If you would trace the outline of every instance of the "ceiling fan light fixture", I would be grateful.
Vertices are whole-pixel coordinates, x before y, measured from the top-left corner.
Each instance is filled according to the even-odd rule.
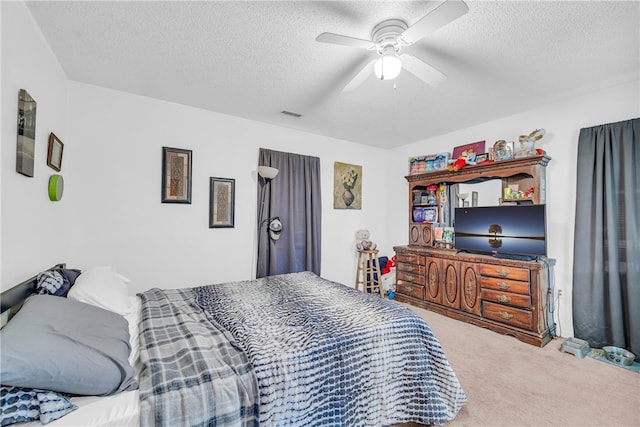
[[[387,54],[385,53],[375,62],[374,67],[374,72],[377,78],[381,80],[390,80],[394,79],[398,76],[402,69],[402,62],[400,58],[394,54]]]

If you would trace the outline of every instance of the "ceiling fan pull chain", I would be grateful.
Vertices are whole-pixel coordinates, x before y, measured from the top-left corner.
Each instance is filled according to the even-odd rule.
[[[397,88],[396,84],[397,80],[398,79],[394,79],[394,83],[393,87],[395,91]]]

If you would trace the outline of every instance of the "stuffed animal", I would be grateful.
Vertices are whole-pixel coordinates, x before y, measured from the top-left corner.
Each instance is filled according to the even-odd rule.
[[[359,250],[374,250],[377,248],[377,244],[376,244],[369,240],[364,240],[356,244],[356,248]]]
[[[363,229],[361,229],[356,231],[356,241],[359,242],[369,239],[370,235],[369,230]]]
[[[370,234],[368,230],[364,229],[356,230],[356,246],[357,250],[372,250],[376,249],[377,245],[369,240]]]
[[[534,146],[536,141],[539,141],[546,133],[544,129],[537,129],[526,135],[519,135],[519,143],[520,145],[518,150],[516,150],[516,157],[525,157],[535,155],[537,154],[538,150],[536,150]]]
[[[476,165],[476,153],[472,150],[464,150],[459,156],[453,163],[448,166],[448,171],[457,171],[467,165]]]

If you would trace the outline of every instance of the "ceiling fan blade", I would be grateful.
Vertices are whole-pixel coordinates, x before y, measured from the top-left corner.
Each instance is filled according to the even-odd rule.
[[[466,3],[461,0],[447,0],[430,12],[414,24],[408,28],[400,35],[400,39],[404,44],[409,45],[414,43],[421,39],[429,33],[433,32],[467,13],[469,9]]]
[[[373,73],[373,69],[376,58],[366,64],[347,85],[343,88],[342,92],[349,92],[354,90],[366,81]]]
[[[337,34],[325,32],[316,37],[316,41],[358,48],[367,49],[371,50],[377,46],[371,41]]]
[[[419,59],[413,56],[406,54],[400,56],[401,57],[404,69],[413,74],[421,80],[430,85],[436,87],[447,79],[446,75]]]

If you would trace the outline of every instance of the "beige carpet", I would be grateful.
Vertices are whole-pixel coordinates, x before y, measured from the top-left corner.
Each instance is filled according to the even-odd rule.
[[[453,320],[429,311],[403,304],[409,307],[425,319],[438,338],[467,395],[468,401],[453,421],[447,423],[445,427],[477,426],[640,426],[640,374],[587,357],[580,359],[571,354],[559,351],[564,338],[555,339],[542,348],[523,343],[514,338],[459,321]]]

